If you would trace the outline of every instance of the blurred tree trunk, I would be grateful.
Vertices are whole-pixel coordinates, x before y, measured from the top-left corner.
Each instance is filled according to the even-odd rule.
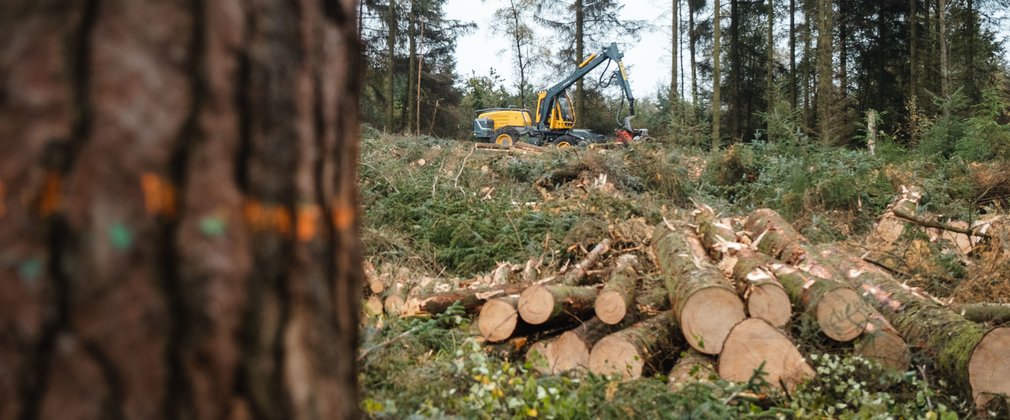
[[[720,10],[720,0],[715,0],[713,22],[714,31],[712,59],[713,61],[713,89],[711,105],[712,121],[712,152],[716,153],[721,145],[720,130],[720,116],[721,112],[720,93],[720,37],[721,33]]]
[[[219,419],[358,418],[355,358],[361,273],[357,197],[359,55],[354,1],[171,1],[81,0],[55,8],[28,1],[4,2],[0,10],[0,139],[0,274],[0,419],[38,418]]]
[[[386,16],[387,33],[386,46],[386,101],[385,130],[390,131],[394,130],[395,120],[395,48],[397,33],[396,4],[396,0],[389,0]]]
[[[406,110],[405,117],[406,131],[410,133],[415,133],[415,121],[412,116],[416,110],[415,98],[417,86],[415,78],[417,74],[417,44],[416,35],[418,20],[417,0],[410,0],[408,40],[409,46],[409,58],[407,78],[408,84],[406,91]]]
[[[585,58],[584,46],[584,11],[583,0],[575,0],[576,32],[576,66],[582,62]],[[576,118],[584,118],[585,114],[584,99],[584,88],[583,79],[580,78],[576,83],[576,95],[575,100]]]
[[[697,37],[694,18],[695,11],[693,7],[691,7],[691,1],[688,2],[689,30],[688,34],[689,38],[689,46],[691,73],[692,112],[691,113],[693,122],[698,119],[698,100],[697,77],[695,46]]]
[[[817,76],[817,116],[819,128],[820,139],[823,144],[830,144],[832,139],[831,132],[831,113],[833,81],[832,50],[833,32],[832,28],[833,6],[831,0],[818,0]]]
[[[678,40],[679,24],[679,0],[672,0],[672,23],[671,38],[672,54],[671,81],[669,97],[670,104],[671,120],[674,122],[678,121],[678,111],[680,108],[677,77],[678,77],[678,53],[680,49]]]

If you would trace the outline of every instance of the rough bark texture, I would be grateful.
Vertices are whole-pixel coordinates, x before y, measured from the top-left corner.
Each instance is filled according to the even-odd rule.
[[[0,219],[0,331],[0,419],[13,418],[338,418],[358,417],[354,359],[362,282],[356,189],[358,57],[352,2],[126,1],[83,0],[50,7],[23,0],[0,5],[0,139],[0,182],[8,189]]]
[[[608,282],[601,291],[594,304],[595,313],[602,322],[611,325],[620,323],[630,310],[635,298],[638,274],[636,270],[638,263],[637,257],[629,254],[619,257]]]
[[[790,264],[796,263],[804,259],[805,251],[801,245],[805,240],[783,217],[773,210],[769,209],[758,209],[749,215],[745,223],[745,229],[753,235],[754,242],[759,250],[783,261]]]
[[[660,225],[654,232],[652,240],[677,322],[691,347],[705,354],[718,354],[722,348],[722,344],[731,327],[745,318],[743,303],[719,270],[705,260],[704,251],[698,239],[682,229],[673,229]]]
[[[521,292],[518,302],[518,309],[522,319],[533,326],[552,322],[559,318],[576,319],[585,319],[587,314],[591,314],[598,291],[593,287],[551,286],[534,285],[527,288]]]
[[[670,312],[665,312],[657,316],[635,324],[625,329],[605,337],[596,343],[590,354],[589,367],[592,372],[599,374],[620,376],[626,379],[635,379],[647,372],[657,372],[661,367],[665,358],[672,356],[687,344],[679,331],[674,314]]]
[[[980,323],[988,323],[1000,325],[1010,323],[1010,304],[1000,304],[981,303],[977,304],[966,304],[953,306],[952,309],[959,314],[969,320]]]
[[[720,127],[721,102],[720,97],[721,82],[720,77],[720,44],[721,26],[720,17],[721,9],[720,0],[715,0],[714,4],[713,19],[713,29],[714,33],[713,37],[712,92],[711,108],[712,122],[712,142],[711,151],[714,153],[719,150],[721,144]]]
[[[401,314],[405,316],[430,315],[441,314],[458,301],[464,312],[470,314],[476,313],[487,299],[517,294],[526,288],[526,285],[505,285],[495,287],[476,289],[463,289],[427,296],[409,298],[404,305]]]
[[[897,282],[889,276],[855,256],[831,249],[824,249],[817,253],[862,292],[865,300],[876,307],[880,312],[911,346],[920,349],[943,377],[953,385],[954,389],[970,390],[970,397],[979,405],[988,402],[992,394],[1010,394],[1010,356],[1005,347],[1010,336],[1010,328],[987,329],[980,324],[969,321],[947,308],[941,306],[920,292]]]

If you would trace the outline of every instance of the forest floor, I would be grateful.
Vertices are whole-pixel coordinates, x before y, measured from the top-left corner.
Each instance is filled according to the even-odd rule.
[[[1005,414],[1005,407],[989,407],[990,413],[976,411],[964,391],[937,376],[927,360],[913,352],[913,368],[905,372],[887,372],[834,346],[797,324],[788,331],[818,373],[815,379],[792,393],[753,400],[738,397],[757,391],[758,384],[716,382],[671,393],[664,372],[627,382],[580,372],[546,376],[533,370],[520,356],[488,351],[472,317],[456,307],[436,316],[402,316],[386,313],[374,302],[389,293],[421,296],[486,282],[503,263],[522,265],[533,258],[542,272],[555,272],[581,260],[593,246],[608,237],[629,247],[646,241],[653,225],[704,204],[725,215],[744,215],[763,206],[777,210],[813,244],[840,243],[860,249],[908,285],[923,290],[945,304],[978,302],[1010,303],[1010,227],[1006,205],[1010,197],[1010,167],[1005,163],[974,163],[917,157],[894,145],[881,145],[873,157],[865,151],[792,144],[740,144],[713,155],[696,147],[653,139],[620,149],[517,150],[481,150],[470,141],[384,135],[366,130],[362,143],[360,182],[365,222],[362,232],[369,277],[383,282],[386,290],[366,302],[362,320],[359,371],[364,412],[375,418],[483,417],[610,418],[751,417],[774,418],[948,418]],[[942,223],[969,226],[991,221],[987,241],[931,231],[884,216],[901,191],[919,193],[918,212]]]

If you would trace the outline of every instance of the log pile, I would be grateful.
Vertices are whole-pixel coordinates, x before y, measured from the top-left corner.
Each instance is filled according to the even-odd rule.
[[[728,381],[749,381],[759,369],[770,386],[788,391],[816,375],[794,338],[802,325],[815,327],[820,340],[832,348],[861,355],[897,371],[910,370],[911,350],[919,351],[940,375],[968,392],[978,405],[996,396],[1010,394],[1010,330],[1000,324],[1010,319],[1010,311],[1005,306],[968,305],[952,308],[904,284],[843,246],[813,246],[776,212],[762,208],[741,219],[719,218],[713,210],[700,205],[694,212],[656,225],[646,243],[633,244],[614,238],[600,240],[582,259],[553,273],[530,270],[531,263],[511,266],[502,284],[404,298],[401,313],[408,315],[440,313],[457,301],[466,313],[478,314],[476,324],[489,348],[517,358],[524,356],[543,374],[553,375],[571,371],[587,371],[629,379],[652,374],[668,374],[670,389],[682,389],[686,383],[710,380],[717,376]],[[402,293],[407,288],[393,284],[384,288]]]

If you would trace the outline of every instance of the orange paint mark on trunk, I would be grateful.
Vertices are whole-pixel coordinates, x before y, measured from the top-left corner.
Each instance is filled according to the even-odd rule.
[[[299,207],[296,218],[296,234],[299,241],[306,242],[310,241],[317,235],[318,227],[321,211],[319,205],[304,205]]]
[[[154,173],[144,173],[141,178],[141,185],[144,195],[145,208],[148,214],[172,217],[176,214],[176,194],[175,189],[170,181]]]
[[[339,231],[347,230],[347,229],[352,228],[356,217],[356,207],[344,205],[341,203],[336,203],[332,212],[332,218],[335,229]]]
[[[60,208],[60,193],[62,186],[62,177],[58,172],[50,171],[46,176],[38,202],[38,210],[41,215],[45,217],[52,215]]]
[[[253,200],[248,200],[244,206],[243,211],[243,218],[245,222],[253,231],[262,232],[267,231],[277,233],[283,236],[289,236],[292,232],[292,217],[288,209],[280,205],[266,204]]]

